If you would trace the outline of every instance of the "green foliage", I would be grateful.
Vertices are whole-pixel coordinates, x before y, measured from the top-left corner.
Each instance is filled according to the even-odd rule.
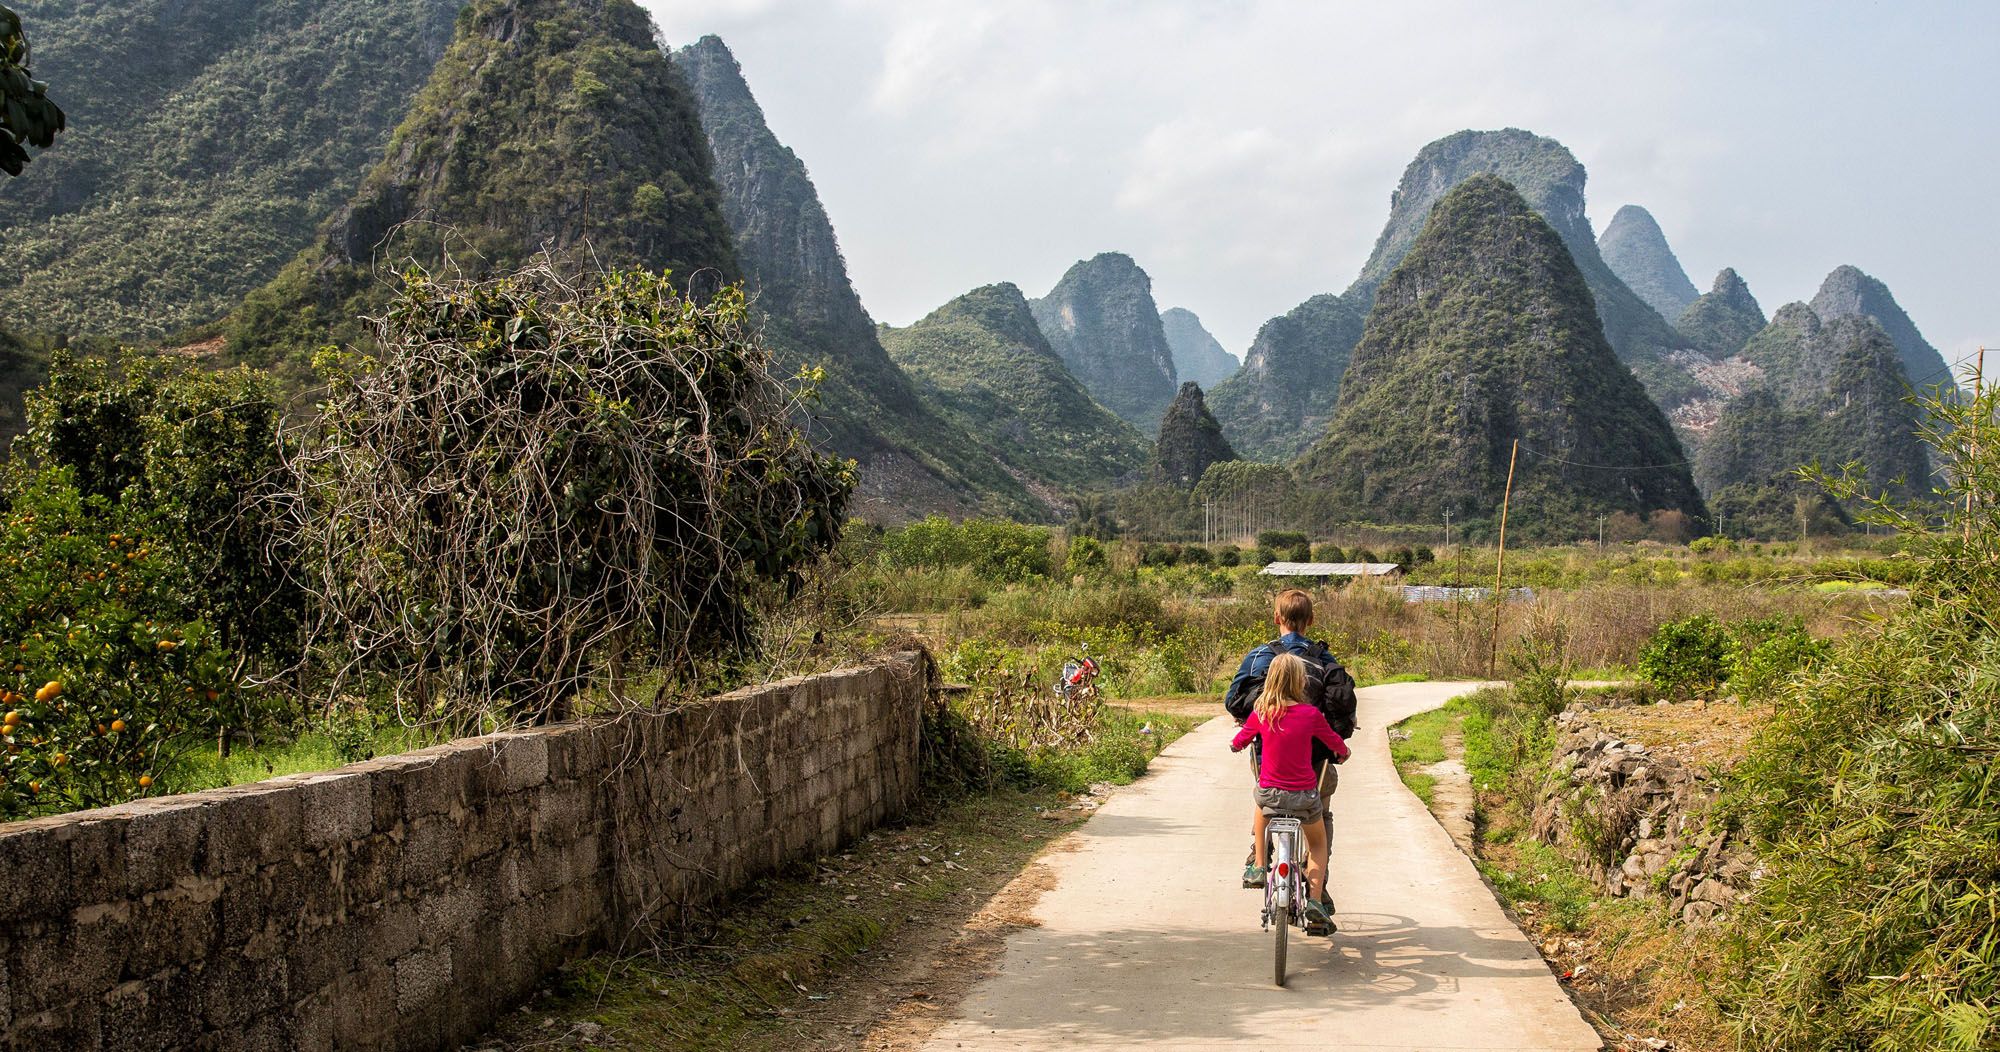
[[[1640,652],[1637,666],[1646,680],[1670,696],[1677,698],[1714,694],[1728,678],[1737,652],[1737,642],[1723,624],[1710,614],[1701,613],[1663,623]]]
[[[40,174],[0,191],[0,253],[20,276],[0,286],[0,315],[53,333],[161,340],[221,317],[309,243],[317,226],[350,195],[434,63],[458,0],[209,0],[194,6],[174,0],[121,0],[117,3],[25,0],[14,5],[30,17],[41,66],[62,71],[61,96],[77,124],[59,148],[39,158]]]
[[[748,646],[749,592],[759,580],[796,584],[800,569],[837,541],[853,479],[851,464],[814,453],[792,422],[790,393],[771,378],[740,291],[726,288],[704,303],[684,298],[665,274],[616,271],[581,289],[546,267],[497,280],[437,282],[413,272],[376,332],[382,358],[361,360],[339,376],[293,467],[298,489],[289,525],[318,562],[306,572],[322,609],[311,643],[353,653],[348,667],[384,674],[462,727],[502,702],[520,719],[563,718],[575,694],[607,672],[617,692],[628,654],[654,660],[669,680],[694,680],[707,660]]]
[[[0,169],[12,176],[19,176],[31,159],[22,143],[44,150],[53,146],[56,135],[66,128],[67,119],[63,110],[47,97],[47,84],[33,79],[30,45],[18,14],[0,6]]]
[[[1365,517],[1384,522],[1434,521],[1448,507],[1460,520],[1489,513],[1502,502],[1515,436],[1522,443],[1512,490],[1518,514],[1510,526],[1521,539],[1566,539],[1592,531],[1600,514],[1671,509],[1701,520],[1706,515],[1667,420],[1607,343],[1585,278],[1557,233],[1508,184],[1490,176],[1474,176],[1445,196],[1387,283],[1344,377],[1339,408],[1329,432],[1296,466],[1313,502],[1309,522],[1323,524]]]
[[[168,774],[184,750],[214,736],[235,694],[235,660],[186,591],[188,569],[154,528],[158,519],[125,503],[81,493],[68,468],[50,467],[13,479],[0,529],[0,692],[6,705],[4,775],[0,775],[0,815],[10,817],[112,804],[171,785]]]
[[[1100,580],[1108,575],[1110,568],[1107,553],[1103,542],[1087,536],[1072,537],[1066,548],[1063,566],[1064,575],[1073,578],[1081,577],[1087,580]]]
[[[1733,691],[1743,698],[1764,698],[1795,675],[1813,669],[1831,653],[1832,643],[1811,637],[1801,619],[1794,616],[1748,619],[1731,625],[1734,645],[1727,679]]]
[[[286,570],[292,554],[273,528],[271,502],[278,492],[280,397],[272,378],[243,368],[210,373],[175,360],[128,352],[114,362],[55,352],[47,383],[27,396],[28,430],[16,448],[41,464],[65,467],[82,495],[120,502],[147,519],[148,531],[175,550],[188,606],[215,628],[230,648],[261,655],[293,645],[303,598]]]
[[[1001,582],[1013,582],[1049,576],[1053,567],[1048,529],[999,519],[969,519],[957,524],[938,514],[884,533],[881,548],[883,558],[891,567],[923,570],[966,566],[985,579]]]
[[[1479,867],[1504,902],[1517,909],[1523,904],[1535,904],[1556,928],[1566,932],[1582,931],[1597,898],[1595,888],[1570,861],[1554,848],[1532,838],[1517,841],[1515,862],[1510,869],[1482,861]]]
[[[1302,532],[1283,530],[1265,530],[1258,533],[1256,537],[1256,543],[1259,548],[1278,549],[1289,549],[1308,543],[1308,535]]]
[[[1870,496],[1862,478],[1820,476],[1837,497],[1864,507],[1870,520],[1897,529],[1915,550],[1920,567],[1911,604],[1876,627],[1841,640],[1810,672],[1787,679],[1769,694],[1775,716],[1743,768],[1741,797],[1746,825],[1758,839],[1766,874],[1734,920],[1730,975],[1738,976],[1724,1003],[1745,1046],[1783,1049],[1864,1048],[1887,1051],[1990,1048],[2000,1041],[2000,942],[1994,938],[2000,909],[2000,788],[1993,757],[2000,752],[2000,634],[1992,615],[2000,606],[2000,520],[1987,494],[1950,493],[1941,526],[1928,508],[1908,509]],[[2000,399],[1989,393],[1977,399],[1927,399],[1928,439],[1952,479],[1991,480],[2000,469]]]

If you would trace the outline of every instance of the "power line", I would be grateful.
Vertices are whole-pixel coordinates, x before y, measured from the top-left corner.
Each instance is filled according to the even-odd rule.
[[[1576,467],[1611,470],[1661,470],[1692,466],[1692,460],[1687,460],[1660,464],[1636,465],[1595,464],[1570,460],[1540,451],[1523,444],[1520,449],[1548,461]]]

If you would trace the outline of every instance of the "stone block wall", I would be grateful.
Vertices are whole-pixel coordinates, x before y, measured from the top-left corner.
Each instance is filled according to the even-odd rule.
[[[917,792],[921,717],[936,675],[927,655],[915,651],[866,667],[736,692],[681,710],[474,738],[331,771],[0,826],[0,1050],[229,1050],[446,1049],[477,1035],[562,961],[678,915],[786,862],[826,853],[903,810]]]
[[[1592,722],[1587,710],[1572,707],[1556,717],[1560,736],[1548,776],[1533,810],[1533,835],[1579,864],[1599,888],[1616,897],[1663,898],[1685,923],[1702,923],[1719,919],[1748,891],[1758,875],[1754,854],[1736,829],[1712,818],[1720,787],[1710,776],[1670,754],[1616,737]]]

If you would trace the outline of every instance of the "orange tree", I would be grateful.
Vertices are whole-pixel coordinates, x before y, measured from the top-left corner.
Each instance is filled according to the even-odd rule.
[[[129,351],[116,359],[81,357],[60,351],[52,354],[47,382],[27,395],[28,431],[16,448],[30,462],[66,468],[79,494],[115,502],[143,520],[161,547],[171,547],[189,611],[215,627],[228,647],[255,656],[286,660],[294,646],[302,596],[285,571],[293,556],[273,527],[273,501],[279,491],[281,398],[271,377],[249,369],[208,372],[181,361]]]
[[[181,749],[205,738],[229,700],[232,661],[213,628],[192,615],[183,597],[185,570],[140,515],[101,497],[86,497],[75,488],[70,470],[56,466],[16,479],[0,527],[0,722],[6,753],[0,776],[0,815],[11,817],[107,804],[145,793],[160,779],[164,788]]]
[[[226,729],[270,719],[244,685],[258,669],[283,663],[300,608],[265,513],[278,451],[278,404],[266,379],[242,370],[211,374],[178,362],[129,353],[116,362],[58,353],[52,357],[49,381],[27,395],[28,432],[12,447],[15,455],[0,490],[0,735],[8,746],[0,813],[14,815],[113,803],[178,781],[177,758]]]

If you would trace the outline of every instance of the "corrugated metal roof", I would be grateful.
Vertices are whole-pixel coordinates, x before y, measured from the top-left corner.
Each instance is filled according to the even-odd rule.
[[[1278,576],[1331,577],[1384,576],[1398,571],[1401,567],[1392,563],[1348,563],[1272,562],[1261,570],[1262,575]]]

